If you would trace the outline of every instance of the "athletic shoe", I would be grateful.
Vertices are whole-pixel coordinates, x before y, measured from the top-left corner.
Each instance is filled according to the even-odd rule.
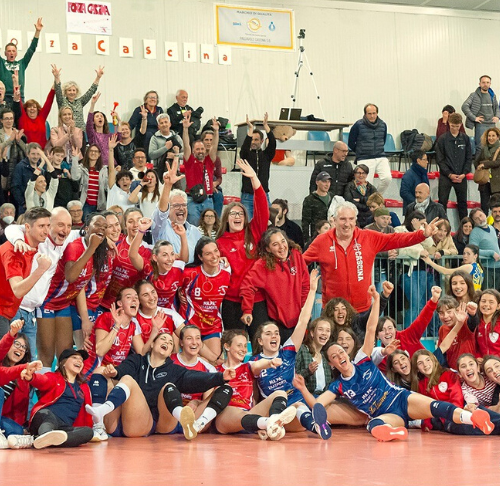
[[[195,419],[195,415],[193,410],[188,405],[182,408],[180,416],[180,422],[183,429],[184,436],[188,440],[192,440],[197,437],[197,432],[194,426]]]
[[[68,438],[66,432],[61,430],[53,430],[39,436],[34,440],[33,445],[36,449],[42,449],[51,446],[58,446],[64,443]]]
[[[391,441],[396,439],[403,440],[408,437],[408,430],[404,427],[393,427],[387,424],[374,427],[371,431],[371,433],[378,441],[383,442]]]
[[[324,440],[327,440],[331,437],[332,433],[330,426],[327,421],[327,414],[326,410],[323,405],[319,403],[315,403],[312,410],[312,414],[314,422],[314,427],[319,436]]]
[[[268,435],[266,430],[258,430],[257,434],[261,440],[266,440],[268,439]]]
[[[8,444],[10,449],[18,449],[31,448],[33,445],[34,437],[30,435],[10,435],[8,438]]]
[[[94,424],[93,427],[93,432],[94,434],[92,440],[91,438],[91,442],[98,442],[107,441],[109,437],[106,431],[104,424]]]
[[[268,419],[267,424],[267,433],[268,437],[272,440],[280,440],[275,437],[283,438],[284,434],[282,434],[283,427],[294,419],[296,415],[296,407],[290,406],[285,409],[285,410],[278,414],[274,414]]]
[[[423,420],[412,420],[408,422],[408,428],[411,429],[423,429]]]
[[[0,449],[8,449],[9,447],[7,439],[3,432],[5,431],[0,430]]]
[[[471,419],[473,426],[479,428],[486,436],[492,433],[494,429],[494,426],[490,419],[489,414],[485,411],[480,409],[476,409],[472,414]]]
[[[268,437],[273,441],[277,441],[280,440],[284,437],[286,432],[284,427],[280,427],[278,430],[278,433],[272,437]]]

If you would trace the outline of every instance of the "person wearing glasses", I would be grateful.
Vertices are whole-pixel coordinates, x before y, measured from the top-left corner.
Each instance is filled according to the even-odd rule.
[[[378,190],[367,180],[369,172],[368,166],[364,164],[358,164],[354,171],[354,180],[348,183],[345,188],[344,196],[345,200],[353,203],[358,210],[358,224],[362,229],[371,222],[372,217],[371,212],[367,204],[367,199]]]
[[[153,222],[152,227],[152,235],[154,244],[159,240],[165,240],[171,243],[176,254],[180,254],[181,248],[181,237],[174,231],[174,226],[181,225],[185,226],[188,244],[189,254],[187,263],[192,263],[194,259],[194,250],[197,243],[202,235],[198,228],[187,221],[188,209],[186,193],[178,189],[172,189],[173,185],[184,177],[184,175],[177,175],[178,163],[178,155],[176,155],[171,164],[167,164],[168,170],[164,173],[163,178],[164,184],[157,207],[154,211],[152,217]]]
[[[79,230],[84,226],[83,215],[83,204],[78,200],[72,200],[67,204],[67,208],[71,216],[72,224],[72,229]]]
[[[310,183],[309,192],[312,193],[316,190],[316,179],[319,173],[325,171],[331,176],[331,186],[330,191],[334,196],[336,195],[343,196],[347,183],[353,180],[353,168],[350,162],[346,160],[349,150],[348,146],[343,141],[337,141],[333,147],[333,152],[329,154],[322,160],[318,161],[311,176]]]

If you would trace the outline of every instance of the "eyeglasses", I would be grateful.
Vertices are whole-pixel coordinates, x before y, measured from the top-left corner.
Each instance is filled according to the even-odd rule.
[[[12,121],[15,119],[12,117],[5,117],[4,116],[3,121]]]
[[[69,210],[70,215],[71,214],[75,214],[82,213],[83,211],[83,209],[76,209],[72,210]]]
[[[20,349],[24,351],[27,351],[28,347],[26,345],[20,344],[22,343],[16,340],[15,340],[13,344],[15,348]]]
[[[215,215],[212,215],[208,214],[203,217],[205,218],[215,218]]]
[[[146,158],[145,156],[135,155],[134,158],[137,159],[146,159]]]
[[[92,153],[100,153],[100,151],[95,149],[91,149],[87,152]]]
[[[244,212],[240,211],[230,211],[228,214],[233,217],[244,217]]]
[[[123,215],[123,212],[119,211],[115,211],[114,214],[117,216]]]
[[[184,204],[173,204],[171,205],[172,209],[176,210],[179,209],[187,208],[187,203],[182,203]]]
[[[357,171],[355,172],[354,173],[354,174],[361,175],[366,175],[366,172],[362,171]]]

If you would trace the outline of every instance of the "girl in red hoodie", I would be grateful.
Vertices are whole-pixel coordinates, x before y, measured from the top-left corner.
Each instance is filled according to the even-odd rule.
[[[271,228],[265,232],[259,244],[260,259],[256,261],[243,280],[240,290],[242,301],[243,321],[249,324],[253,321],[252,314],[256,294],[260,291],[265,296],[269,318],[276,322],[279,328],[282,342],[286,341],[292,334],[297,322],[296,318],[304,304],[309,291],[309,277],[308,270],[298,245],[288,239],[285,233],[278,228]]]
[[[221,256],[226,257],[232,269],[230,282],[222,306],[222,318],[224,329],[240,329],[245,330],[249,324],[248,332],[252,340],[255,331],[261,323],[266,322],[268,318],[264,296],[259,292],[254,296],[253,321],[249,323],[242,323],[242,313],[240,291],[241,284],[244,277],[253,265],[257,255],[257,245],[267,228],[269,216],[269,209],[266,194],[254,170],[246,161],[238,160],[237,164],[241,170],[244,177],[250,178],[254,192],[254,218],[249,221],[248,215],[244,206],[239,202],[230,203],[225,207],[221,220],[221,225],[217,234],[217,241]]]
[[[476,330],[476,337],[480,355],[500,355],[500,292],[494,289],[487,289],[481,293],[480,299],[478,305],[478,313],[480,322]]]

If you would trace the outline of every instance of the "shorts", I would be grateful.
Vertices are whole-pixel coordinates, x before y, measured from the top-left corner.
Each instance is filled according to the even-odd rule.
[[[169,432],[165,433],[161,433],[160,435],[166,435],[179,434],[183,434],[183,429],[181,424],[179,423],[181,422],[177,422],[177,424],[173,430]]]
[[[72,306],[71,305],[59,310],[51,310],[44,307],[46,303],[44,302],[40,307],[36,309],[36,318],[47,318],[66,317],[72,317],[71,310]],[[76,307],[75,310],[76,312]]]
[[[381,415],[386,414],[392,414],[396,415],[400,417],[404,420],[406,428],[409,421],[413,420],[408,414],[408,398],[413,392],[408,390],[404,390],[399,391],[395,397],[393,396],[391,401],[388,402],[387,405],[382,406],[373,416],[373,419]]]
[[[112,437],[126,437],[123,431],[123,429],[122,418],[120,417],[116,428],[113,432],[109,434]],[[147,437],[154,434],[155,432],[157,423],[153,419],[153,424],[151,430],[144,436]]]
[[[221,332],[215,332],[210,334],[204,335],[201,336],[202,341],[204,341],[213,338],[221,338],[222,334]]]
[[[71,314],[73,329],[74,331],[82,329],[82,323],[80,315],[77,311],[76,307],[71,306],[72,310]],[[99,307],[95,310],[88,309],[88,314],[90,322],[95,323],[97,318],[103,313]],[[74,308],[74,313],[73,311]]]

